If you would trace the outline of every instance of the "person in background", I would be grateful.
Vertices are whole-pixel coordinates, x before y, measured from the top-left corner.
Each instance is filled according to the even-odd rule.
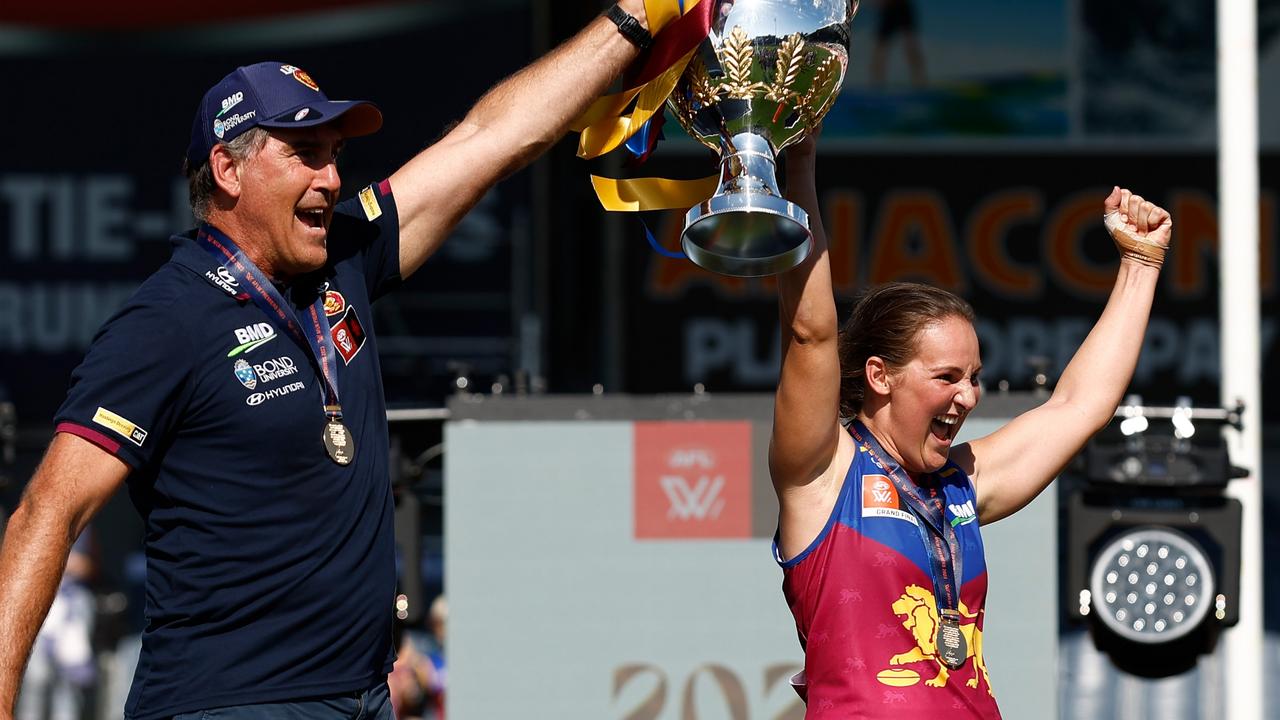
[[[436,712],[436,720],[444,720],[447,678],[446,651],[446,628],[448,616],[448,606],[444,595],[439,595],[432,602],[429,613],[434,644],[427,654],[433,667],[433,682],[430,692]]]
[[[891,44],[895,36],[900,36],[910,75],[912,85],[917,88],[923,87],[927,82],[925,60],[919,37],[918,24],[913,0],[879,0],[880,15],[869,68],[872,86],[881,87],[885,86],[887,73],[886,67]]]
[[[395,625],[394,645],[397,649],[397,659],[387,679],[392,706],[397,720],[423,720],[431,717],[432,708],[429,693],[435,683],[434,668],[429,658],[419,651],[406,627],[398,620]]]
[[[18,720],[80,720],[96,678],[95,660],[91,644],[96,601],[90,587],[96,566],[91,551],[91,532],[85,531],[71,547],[63,575],[48,614],[37,635],[30,661],[22,682],[22,693],[16,716]]]
[[[397,622],[395,642],[398,656],[394,668],[388,678],[392,702],[398,720],[443,720],[445,713],[445,692],[446,669],[444,657],[445,624],[447,619],[447,603],[441,594],[435,598],[429,609],[430,634],[411,632],[401,623]]]

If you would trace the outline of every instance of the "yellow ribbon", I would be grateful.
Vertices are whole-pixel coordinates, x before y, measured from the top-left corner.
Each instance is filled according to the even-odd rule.
[[[598,99],[581,115],[571,123],[570,128],[581,133],[578,155],[585,159],[594,158],[614,150],[641,128],[663,105],[692,56],[692,51],[646,84]],[[645,10],[650,32],[655,35],[665,26],[681,16],[679,0],[645,0]],[[636,107],[630,115],[622,115],[630,102],[638,96]],[[699,0],[689,0],[686,12],[696,6]]]
[[[696,50],[688,53],[642,88],[638,96],[634,110],[628,115],[603,119],[581,131],[579,141],[578,156],[585,159],[595,158],[614,150],[637,132],[655,114],[662,111],[663,106],[680,78]]]
[[[571,128],[580,133],[578,156],[587,159],[598,157],[615,149],[637,132],[661,109],[697,50],[693,50],[677,60],[673,65],[644,85],[600,98],[572,123]],[[701,202],[712,195],[718,186],[718,175],[692,180],[677,180],[661,178],[613,179],[592,175],[591,180],[599,201],[606,210],[631,212],[670,209],[686,209]],[[681,16],[679,0],[644,0],[649,29],[655,35],[665,26]],[[695,7],[700,0],[687,0],[685,12]],[[629,114],[623,114],[634,98],[635,106]]]
[[[651,35],[656,36],[658,32],[668,24],[681,16],[680,0],[645,0],[644,4],[647,22]],[[690,9],[696,5],[699,0],[692,0],[687,4]]]
[[[718,186],[718,175],[692,180],[677,180],[661,178],[642,178],[619,180],[592,175],[591,180],[599,201],[606,210],[630,212],[669,209],[686,209],[701,202],[712,195]]]

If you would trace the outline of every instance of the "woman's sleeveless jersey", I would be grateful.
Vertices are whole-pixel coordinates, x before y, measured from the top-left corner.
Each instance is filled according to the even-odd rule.
[[[961,549],[961,629],[969,650],[962,667],[950,671],[939,659],[936,641],[939,619],[931,572],[920,523],[888,475],[909,476],[889,458],[860,443],[828,523],[811,545],[792,560],[782,561],[775,540],[774,553],[784,572],[783,589],[805,651],[805,671],[793,681],[807,704],[806,720],[903,717],[1000,718],[982,655],[982,633],[987,577],[972,482],[953,462],[931,476],[945,496],[945,521],[955,529]]]

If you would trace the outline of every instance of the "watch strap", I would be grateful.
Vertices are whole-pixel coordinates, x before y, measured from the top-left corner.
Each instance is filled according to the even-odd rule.
[[[615,24],[622,35],[643,51],[649,49],[653,41],[652,35],[635,17],[628,13],[615,3],[604,12],[605,16]]]

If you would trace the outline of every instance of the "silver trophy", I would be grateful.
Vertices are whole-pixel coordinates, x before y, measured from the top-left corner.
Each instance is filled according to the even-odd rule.
[[[811,133],[832,105],[841,87],[847,64],[850,24],[859,0],[701,0],[715,3],[709,37],[701,44],[668,100],[669,109],[689,134],[721,155],[720,184],[712,197],[688,211],[682,238],[683,251],[699,266],[724,274],[749,277],[781,273],[803,262],[813,246],[806,212],[780,196],[776,175],[776,153]]]

